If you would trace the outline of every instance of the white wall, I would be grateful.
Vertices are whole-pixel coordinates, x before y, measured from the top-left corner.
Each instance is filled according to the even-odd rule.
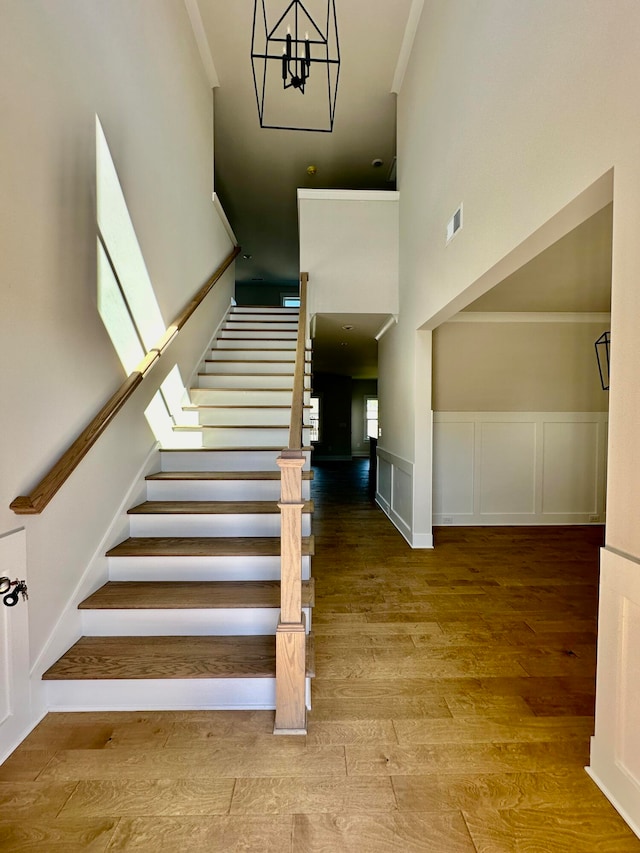
[[[636,569],[640,558],[640,531],[635,512],[640,503],[640,340],[638,336],[640,251],[636,228],[640,217],[640,57],[637,47],[640,28],[640,5],[634,0],[518,0],[481,0],[426,0],[399,99],[398,130],[398,169],[400,197],[400,322],[384,338],[379,351],[384,448],[415,465],[414,480],[432,479],[428,455],[418,465],[418,436],[429,430],[428,418],[414,419],[420,399],[431,392],[415,367],[419,328],[434,328],[613,199],[612,368],[607,499],[607,553],[622,554]],[[635,690],[618,690],[618,705],[607,692],[603,674],[610,667],[621,685],[633,683],[632,661],[639,659],[638,611],[624,572],[617,563],[612,569],[617,581],[602,588],[601,613],[615,614],[601,623],[599,654],[599,700],[591,772],[636,827],[640,826],[640,746],[620,720],[640,717],[640,697]],[[464,228],[447,247],[444,226],[461,200],[464,205]],[[621,611],[629,614],[622,657],[617,616]],[[577,199],[585,202],[582,219],[575,220]],[[414,516],[422,510],[414,500]]]
[[[155,443],[142,413],[156,387],[177,360],[185,376],[191,371],[232,292],[232,273],[228,273],[207,301],[201,317],[190,320],[178,341],[41,516],[17,518],[9,509],[10,500],[30,489],[122,382],[125,376],[96,309],[95,117],[100,116],[164,320],[168,324],[231,249],[229,238],[212,204],[212,94],[203,71],[184,3],[173,0],[55,0],[4,0],[0,7],[0,54],[3,58],[0,92],[3,114],[0,150],[3,166],[3,191],[0,209],[2,279],[0,321],[2,444],[0,448],[0,534],[25,523],[30,597],[28,602],[31,664],[42,670],[58,620],[73,597],[87,567],[100,558],[97,548]],[[34,716],[40,704],[38,672],[34,672]]]
[[[316,313],[368,313],[395,314],[398,308],[398,217],[399,201],[397,192],[320,190],[300,190],[298,192],[300,259],[300,270],[308,272],[310,277],[308,311],[311,316]]]
[[[433,406],[435,411],[608,411],[609,393],[602,390],[598,369],[594,343],[610,325],[610,319],[605,323],[577,322],[527,322],[527,315],[521,315],[518,322],[478,322],[483,315],[462,312],[453,320],[472,320],[476,322],[450,322],[442,325],[433,333]]]

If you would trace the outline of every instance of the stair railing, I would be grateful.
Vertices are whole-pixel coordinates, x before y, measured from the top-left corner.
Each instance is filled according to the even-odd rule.
[[[303,432],[304,390],[306,355],[306,309],[308,273],[300,273],[300,307],[296,351],[291,415],[288,447],[283,450],[277,462],[281,472],[281,498],[279,505],[281,512],[281,611],[276,633],[276,708],[274,734],[306,734],[306,632],[304,615],[302,611],[302,512],[304,505],[302,494],[302,470],[305,464]]]
[[[240,247],[236,246],[170,325],[157,343],[148,351],[143,359],[98,413],[28,495],[18,496],[9,507],[17,514],[40,514],[97,441],[177,336],[184,326],[240,252]]]

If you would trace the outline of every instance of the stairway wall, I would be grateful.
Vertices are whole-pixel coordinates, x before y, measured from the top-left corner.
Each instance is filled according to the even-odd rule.
[[[40,517],[17,517],[8,509],[12,498],[29,490],[126,377],[96,310],[95,115],[100,117],[164,321],[169,323],[231,249],[229,238],[211,201],[213,97],[204,75],[184,4],[166,0],[145,3],[120,0],[59,0],[54,7],[46,0],[6,0],[0,10],[0,51],[5,60],[0,92],[3,105],[2,152],[6,181],[0,208],[2,303],[0,314],[2,445],[0,452],[0,535],[25,526],[30,599],[28,609],[33,722],[44,709],[38,677],[58,641],[61,620],[80,591],[88,567],[99,572],[105,530],[117,538],[121,504],[147,463],[156,443],[142,413],[164,377],[177,361],[187,381],[233,293],[233,271],[228,272],[145,383]],[[14,567],[3,564],[0,574],[12,574]]]

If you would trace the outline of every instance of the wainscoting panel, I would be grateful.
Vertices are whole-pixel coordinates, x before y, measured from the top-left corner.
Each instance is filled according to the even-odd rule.
[[[434,513],[440,516],[448,513],[472,516],[474,512],[474,458],[475,426],[474,422],[451,422],[443,423],[436,421],[434,425],[434,445],[439,451],[439,457],[434,458]]]
[[[492,423],[480,423],[479,490],[479,510],[481,516],[513,514],[523,514],[530,515],[535,512],[535,471],[536,449],[536,424],[529,422],[514,422]]]
[[[377,446],[377,472],[376,501],[409,543],[413,546],[413,464]]]
[[[591,741],[590,765],[587,771],[636,833],[640,835],[640,730],[638,723],[640,716],[640,563],[638,559],[603,548],[601,553],[600,597],[599,606],[595,735]]]
[[[599,423],[558,422],[551,423],[546,422],[543,427],[543,488],[542,503],[543,513],[560,513],[570,511],[590,515],[598,514],[598,474],[599,466],[598,441]]]
[[[607,413],[571,412],[533,413],[513,412],[435,412],[434,417],[434,524],[470,525],[604,523]]]

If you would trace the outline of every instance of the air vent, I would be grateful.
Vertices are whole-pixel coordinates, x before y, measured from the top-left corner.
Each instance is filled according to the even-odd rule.
[[[447,224],[446,237],[446,243],[450,242],[462,228],[463,222],[463,206],[461,203],[459,207],[455,212]]]

